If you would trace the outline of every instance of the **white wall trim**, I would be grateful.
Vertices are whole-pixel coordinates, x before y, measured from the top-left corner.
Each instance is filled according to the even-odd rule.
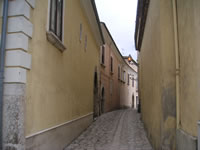
[[[14,67],[16,68],[5,68],[5,70],[4,77],[5,75],[4,83],[26,83],[26,69],[18,67]]]
[[[21,50],[14,50],[12,51],[6,51],[6,59],[5,63],[6,67],[17,67],[17,66],[27,69],[31,69],[31,55]]]
[[[24,17],[22,16],[16,16],[14,17],[8,18],[8,33],[11,33],[22,32],[30,38],[32,37],[33,27],[32,23]]]
[[[18,49],[23,49],[24,51],[28,51],[28,41],[29,39],[25,34],[21,33],[14,33],[12,34],[7,34],[6,46],[6,50],[10,50],[15,49],[13,50]]]
[[[43,130],[33,134],[31,134],[27,136],[26,135],[26,139],[36,136],[49,131],[60,127],[71,123],[79,120],[89,116],[94,114],[93,113],[92,111],[91,113],[89,113],[87,114],[72,120],[66,122],[56,126]]]
[[[29,19],[30,17],[30,8],[31,8],[28,3],[24,0],[12,0],[14,1],[9,1],[9,3],[8,16],[22,15]]]
[[[33,8],[35,8],[35,0],[26,0],[27,3]]]
[[[35,5],[35,0],[15,0],[13,1],[9,1],[9,5],[8,16],[9,14],[8,23],[8,31],[6,45],[6,50],[5,75],[4,83],[21,83],[26,84],[26,71],[30,69],[31,69],[31,56],[28,52],[29,45],[29,41],[32,37],[33,29],[33,25],[30,21],[30,17],[31,7]]]

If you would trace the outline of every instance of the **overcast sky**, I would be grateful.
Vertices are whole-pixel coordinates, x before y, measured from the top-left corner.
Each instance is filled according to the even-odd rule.
[[[110,32],[118,47],[122,54],[127,56],[130,54],[136,61],[137,57],[137,52],[135,51],[134,40],[135,23],[136,15],[137,4],[137,0],[95,0],[100,19],[103,22],[105,22]]]

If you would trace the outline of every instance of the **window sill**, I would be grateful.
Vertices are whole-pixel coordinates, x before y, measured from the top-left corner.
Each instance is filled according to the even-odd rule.
[[[58,38],[53,32],[49,31],[48,30],[46,34],[47,36],[47,40],[53,45],[57,48],[62,52],[65,50],[66,50],[66,48],[62,42],[62,40],[61,42],[59,38],[58,40]]]

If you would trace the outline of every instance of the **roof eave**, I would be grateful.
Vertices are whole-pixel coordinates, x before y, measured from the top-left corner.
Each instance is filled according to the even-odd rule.
[[[83,8],[85,12],[87,17],[93,33],[97,42],[99,45],[100,46],[104,44],[104,40],[102,32],[100,26],[100,22],[99,18],[98,13],[95,2],[94,0],[80,0]]]
[[[148,11],[150,0],[138,0],[137,12],[136,21],[135,37],[135,42],[136,50],[140,51],[141,49],[142,42],[144,34],[145,27],[146,23],[147,15],[148,15]]]

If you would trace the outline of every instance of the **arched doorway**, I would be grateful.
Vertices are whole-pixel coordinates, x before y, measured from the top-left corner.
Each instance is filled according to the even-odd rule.
[[[104,86],[101,90],[101,114],[104,113],[104,109],[105,97],[105,93]]]
[[[135,109],[135,105],[134,94],[132,96],[132,108]]]
[[[98,117],[99,113],[98,104],[98,78],[96,69],[95,68],[94,79],[93,94],[93,98],[94,96],[93,101],[93,105],[94,103],[93,110],[94,114],[93,115],[94,118]]]

